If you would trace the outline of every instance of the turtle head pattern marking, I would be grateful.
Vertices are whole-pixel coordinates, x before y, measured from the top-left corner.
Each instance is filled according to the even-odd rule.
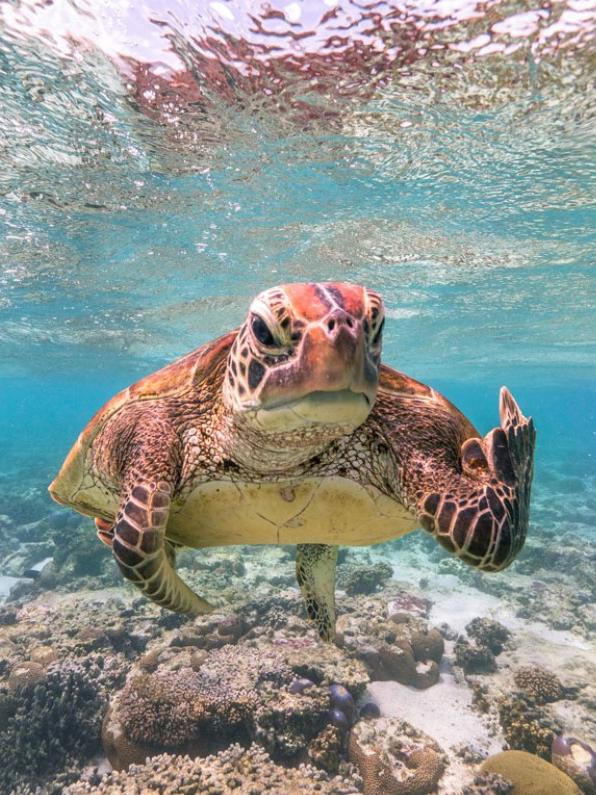
[[[336,425],[339,435],[357,427],[365,421],[374,404],[378,387],[384,314],[382,300],[378,294],[363,287],[344,283],[311,283],[307,284],[288,284],[266,290],[256,297],[230,351],[223,391],[225,404],[245,421],[262,432],[290,431],[306,427]]]

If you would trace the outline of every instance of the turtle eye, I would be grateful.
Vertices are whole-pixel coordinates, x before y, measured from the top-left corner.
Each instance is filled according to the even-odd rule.
[[[385,319],[384,316],[372,340],[372,346],[377,345],[380,343],[385,323]]]
[[[258,342],[267,347],[271,347],[276,346],[276,341],[268,325],[260,316],[255,314],[252,319],[251,324],[251,329],[254,336]]]

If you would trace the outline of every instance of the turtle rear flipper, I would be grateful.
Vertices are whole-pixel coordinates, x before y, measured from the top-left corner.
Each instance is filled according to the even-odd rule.
[[[165,531],[170,508],[171,488],[167,482],[144,481],[137,478],[123,498],[113,531],[112,550],[117,563],[123,574],[150,599],[165,608],[178,612],[196,615],[210,612],[214,607],[197,595],[184,583],[175,570],[175,547],[165,539]]]
[[[325,641],[332,641],[335,636],[335,584],[336,564],[338,553],[338,547],[334,545],[318,544],[297,544],[296,571],[297,579],[304,598],[309,619],[315,623],[320,638]]]
[[[483,439],[476,438],[466,439],[461,448],[461,475],[446,479],[445,493],[431,493],[424,496],[421,502],[421,518],[423,526],[432,533],[443,546],[469,564],[486,571],[497,571],[505,568],[512,562],[523,546],[527,534],[535,439],[533,419],[524,417],[514,399],[506,388],[502,388],[500,395],[500,427],[491,430]]]

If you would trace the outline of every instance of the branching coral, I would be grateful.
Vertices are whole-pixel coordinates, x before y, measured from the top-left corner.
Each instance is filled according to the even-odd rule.
[[[457,640],[454,651],[457,665],[463,668],[465,674],[482,674],[494,672],[497,668],[495,657],[502,652],[505,645],[510,637],[510,632],[500,623],[491,619],[476,617],[466,627],[466,631],[473,643],[462,637]]]
[[[328,773],[337,773],[341,759],[342,741],[342,736],[340,730],[332,725],[328,725],[317,735],[313,739],[309,744],[308,749],[308,757],[316,767],[323,769]]]
[[[542,704],[558,700],[563,697],[563,687],[558,677],[553,673],[537,665],[530,665],[518,668],[514,675],[514,679],[515,683],[520,689],[537,703]]]
[[[99,784],[79,783],[66,789],[63,795],[127,795],[150,792],[154,795],[196,795],[244,793],[257,793],[265,795],[358,795],[359,790],[352,782],[339,776],[331,778],[321,770],[305,765],[294,768],[276,766],[264,750],[255,745],[245,749],[236,744],[215,755],[195,760],[187,757],[164,755],[154,757],[142,765],[134,765],[126,772],[111,772]]]
[[[502,697],[497,704],[500,721],[507,744],[513,749],[526,751],[546,759],[550,759],[551,743],[554,735],[561,733],[561,726],[550,716],[546,710],[524,695],[520,694],[507,697]]]
[[[477,617],[467,624],[465,628],[468,636],[474,639],[479,645],[487,647],[496,655],[500,654],[511,637],[511,634],[507,628],[498,621],[491,619]]]
[[[393,575],[393,569],[388,563],[380,562],[369,565],[362,565],[344,564],[338,568],[338,586],[344,590],[349,595],[370,594],[384,587],[387,581],[391,579]]]
[[[0,791],[9,792],[18,786],[62,770],[68,765],[85,759],[98,750],[102,711],[105,705],[97,681],[79,665],[64,663],[52,668],[42,679],[24,683],[16,689],[9,703],[4,702],[6,714],[0,728]]]

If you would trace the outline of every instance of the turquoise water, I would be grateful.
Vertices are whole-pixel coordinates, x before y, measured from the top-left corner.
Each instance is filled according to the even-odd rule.
[[[496,424],[498,388],[505,383],[536,424],[538,436],[531,536],[558,529],[567,521],[592,544],[596,465],[595,158],[588,42],[595,23],[586,5],[569,2],[538,10],[529,3],[493,3],[491,17],[467,4],[411,4],[398,12],[393,4],[285,3],[266,14],[259,4],[203,3],[191,11],[187,4],[69,4],[10,3],[0,9],[0,415],[0,512],[20,521],[40,520],[55,508],[44,491],[86,421],[115,391],[242,322],[251,298],[262,289],[288,281],[335,280],[361,283],[382,292],[388,312],[383,361],[444,392],[485,433]],[[19,505],[20,484],[28,499]]]

